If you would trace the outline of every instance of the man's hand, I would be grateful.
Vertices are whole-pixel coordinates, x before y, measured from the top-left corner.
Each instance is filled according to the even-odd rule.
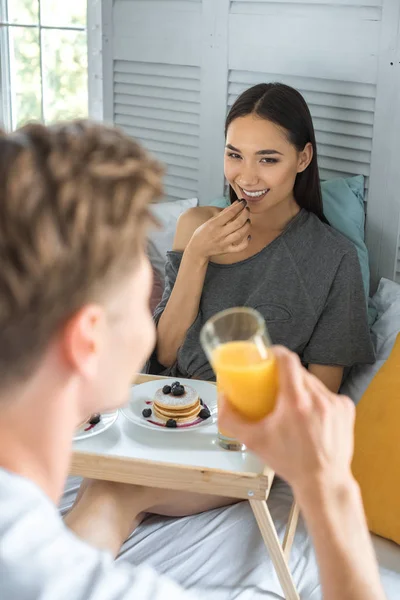
[[[351,472],[351,463],[353,452],[353,433],[355,412],[353,403],[347,397],[334,394],[328,390],[318,379],[303,368],[297,355],[281,347],[275,347],[273,351],[278,362],[279,374],[279,390],[276,406],[273,413],[257,423],[244,422],[231,407],[226,399],[222,397],[219,419],[222,428],[228,431],[241,441],[293,487],[295,492],[329,483],[329,486],[347,482],[352,479]]]

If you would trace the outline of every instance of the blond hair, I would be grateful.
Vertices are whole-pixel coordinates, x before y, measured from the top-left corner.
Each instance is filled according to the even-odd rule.
[[[87,121],[76,121],[49,127],[32,123],[10,135],[0,134],[0,384],[26,377],[31,373],[57,329],[85,303],[99,298],[114,282],[133,270],[144,245],[146,226],[149,220],[148,204],[162,194],[162,168],[142,147],[119,130]]]

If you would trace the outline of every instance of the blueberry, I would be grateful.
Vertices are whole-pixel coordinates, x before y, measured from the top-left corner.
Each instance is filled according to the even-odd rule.
[[[175,428],[177,427],[177,423],[176,420],[172,419],[169,419],[166,423],[166,427],[171,428]]]
[[[143,417],[148,418],[152,415],[152,410],[149,408],[145,408],[142,412]]]
[[[178,397],[184,395],[185,391],[185,390],[183,386],[178,386],[172,389],[172,395]]]
[[[200,397],[199,401],[202,406],[204,406],[204,403],[202,399]]]
[[[99,423],[101,419],[101,415],[99,414],[93,414],[89,420],[89,424],[91,425],[95,425]]]
[[[181,385],[179,381],[176,381],[171,384],[171,388],[174,389],[176,387],[180,387],[180,385]]]
[[[199,413],[198,417],[199,416],[202,419],[208,419],[211,415],[209,409],[205,408],[203,408]]]
[[[162,389],[163,394],[170,394],[172,389],[171,386],[167,385],[165,385]]]

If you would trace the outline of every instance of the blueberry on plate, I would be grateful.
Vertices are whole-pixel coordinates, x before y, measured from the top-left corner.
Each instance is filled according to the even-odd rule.
[[[143,417],[148,418],[152,415],[152,410],[149,408],[145,408],[142,412]]]
[[[166,423],[166,427],[171,428],[175,428],[177,427],[177,423],[176,420],[172,419],[169,419]]]
[[[202,399],[200,397],[199,401],[202,406],[204,406],[204,403]]]
[[[184,395],[185,391],[184,387],[182,386],[176,386],[176,387],[172,389],[172,395],[178,397]]]
[[[166,395],[171,393],[172,389],[170,385],[165,385],[162,389],[163,394],[167,394]]]
[[[172,390],[177,387],[181,387],[179,386],[181,385],[179,381],[176,381],[171,384],[171,388]]]
[[[89,424],[91,425],[95,425],[99,423],[101,419],[101,415],[99,414],[93,414],[89,420]]]
[[[198,416],[202,419],[207,419],[211,416],[210,412],[208,408],[204,408],[198,413],[200,414]]]

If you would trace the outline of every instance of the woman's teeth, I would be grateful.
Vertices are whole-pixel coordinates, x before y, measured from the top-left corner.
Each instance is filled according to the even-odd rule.
[[[254,197],[255,198],[260,197],[265,194],[268,190],[269,189],[260,190],[262,191],[251,192],[246,190],[242,188],[246,195],[250,197]]]

